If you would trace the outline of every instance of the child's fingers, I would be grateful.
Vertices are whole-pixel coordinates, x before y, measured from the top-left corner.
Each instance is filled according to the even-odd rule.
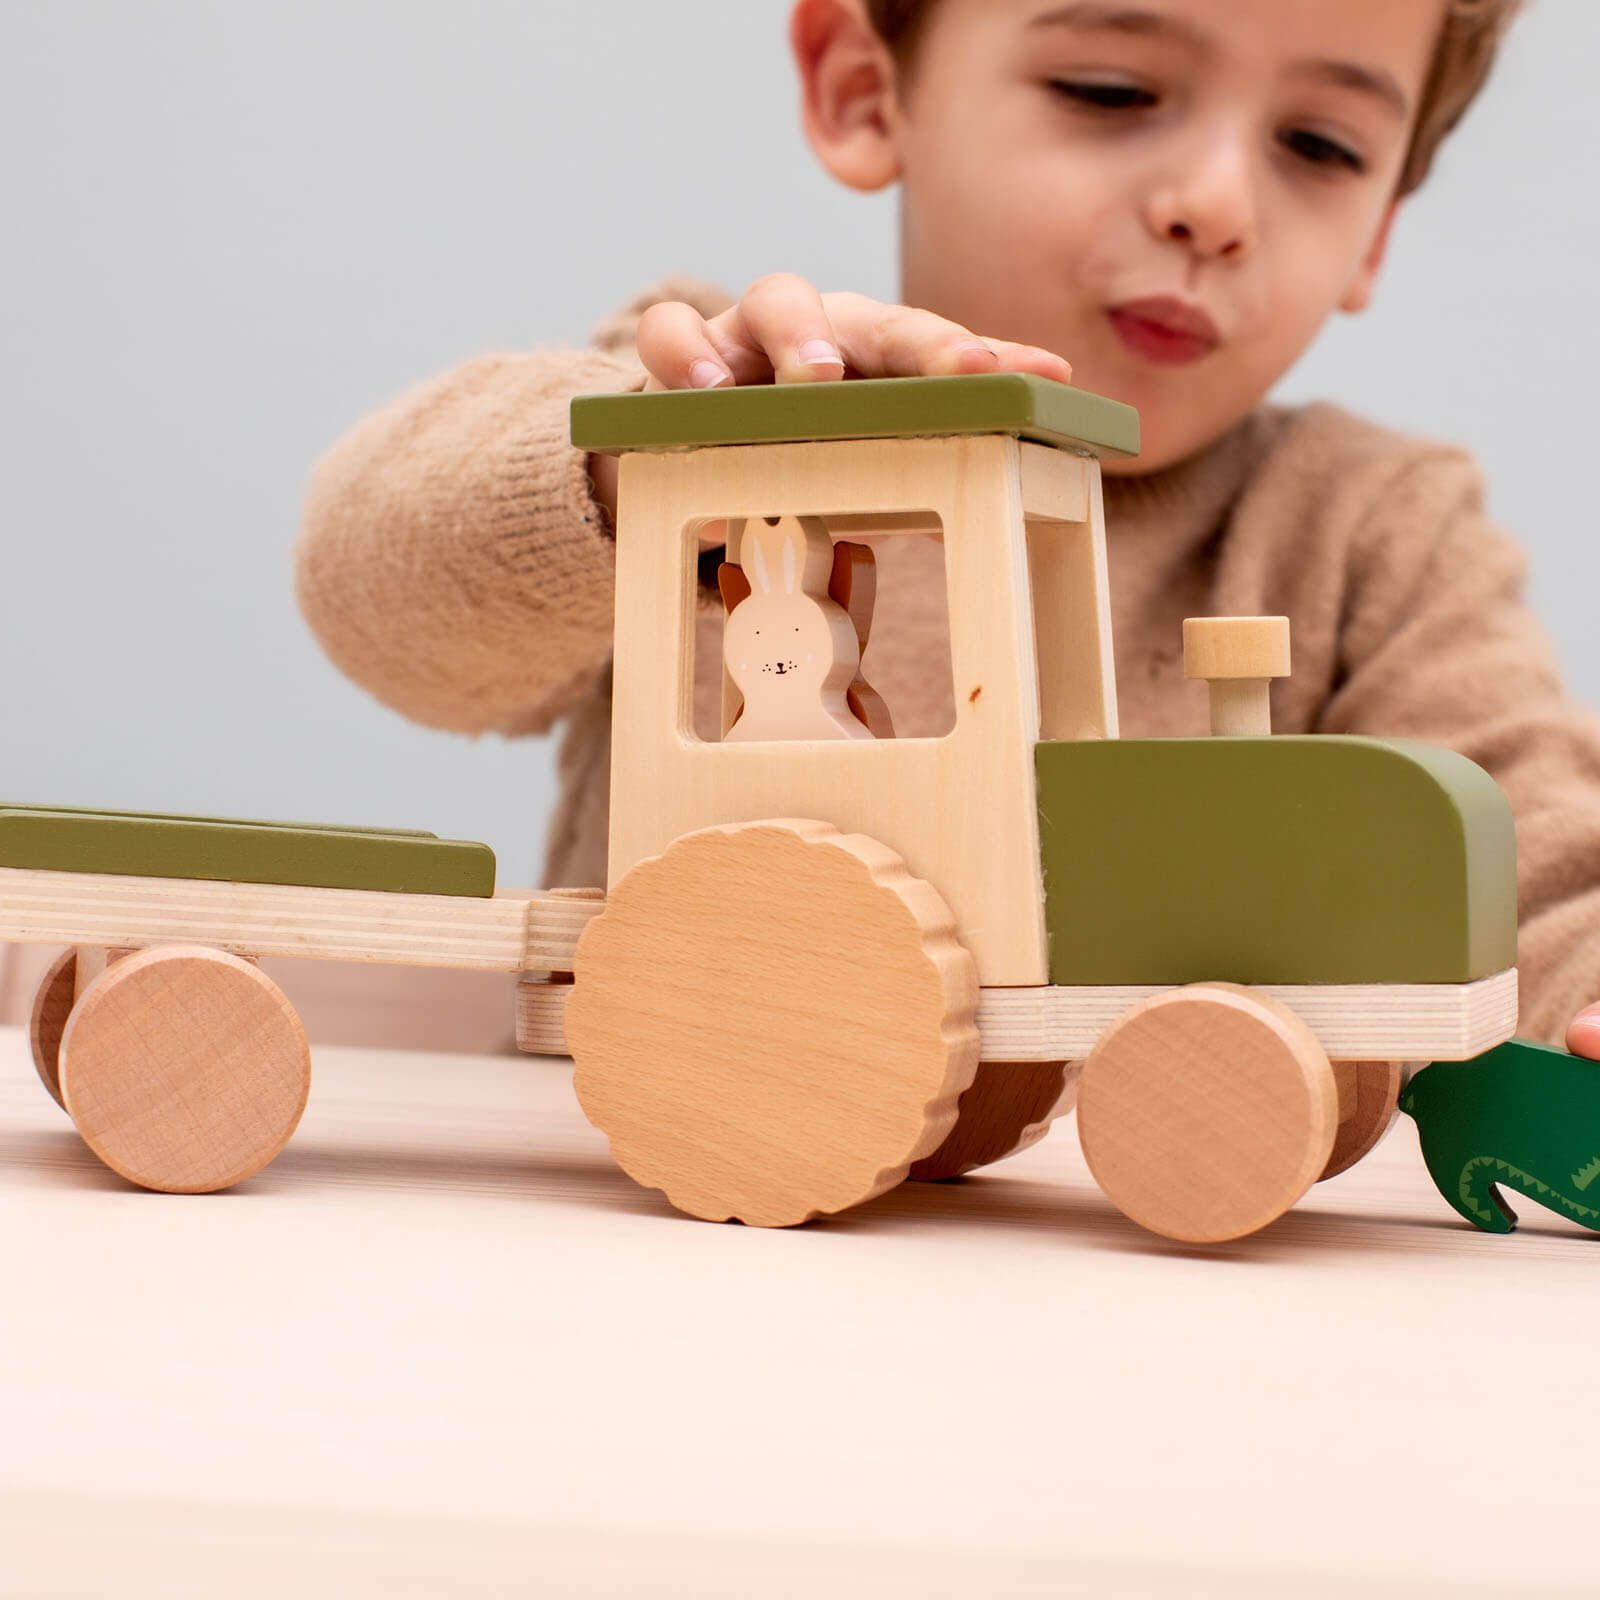
[[[822,294],[802,278],[781,272],[756,281],[736,306],[709,321],[683,302],[662,302],[647,309],[639,323],[636,347],[649,376],[647,388],[685,389],[766,382],[800,382],[839,379],[849,370],[863,377],[906,376],[1011,371],[1032,373],[1064,382],[1070,380],[1071,366],[1062,358],[1039,347],[979,337],[963,326],[925,310],[885,304],[857,294]]]
[[[1577,1014],[1569,1025],[1565,1041],[1567,1050],[1573,1054],[1594,1059],[1600,1059],[1600,1004],[1587,1006]]]
[[[850,367],[864,377],[903,376],[991,372],[997,369],[997,357],[991,345],[964,327],[925,310],[885,304],[852,293],[829,296],[828,308]]]
[[[1070,380],[1071,366],[1063,358],[1043,348],[1005,340],[980,337],[964,326],[925,310],[887,305],[857,294],[828,295],[825,302],[852,369],[864,376],[904,376],[1003,371],[1027,372],[1064,382]]]
[[[743,348],[761,353],[778,383],[839,380],[844,374],[844,359],[821,294],[815,287],[795,275],[780,273],[761,278],[746,291],[736,308],[714,320],[713,331],[724,343],[724,350]]]
[[[999,369],[1004,371],[1030,373],[1065,383],[1071,380],[1072,366],[1062,357],[1040,347],[999,340],[989,340],[989,344],[994,350],[999,362]]]
[[[712,338],[704,317],[683,302],[660,302],[648,308],[640,319],[636,335],[637,353],[650,378],[647,388],[683,389],[715,387],[735,383],[735,376]]]

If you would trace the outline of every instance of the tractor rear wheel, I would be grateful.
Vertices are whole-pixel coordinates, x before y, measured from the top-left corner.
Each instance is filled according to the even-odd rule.
[[[686,835],[624,876],[579,941],[564,1026],[582,1109],[608,1135],[616,1161],[640,1184],[662,1190],[676,1208],[702,1218],[782,1227],[843,1210],[890,1189],[945,1140],[978,1063],[977,971],[943,899],[884,844],[816,822],[780,820],[709,828]]]
[[[1318,1181],[1329,1179],[1350,1168],[1371,1152],[1387,1133],[1398,1114],[1398,1102],[1406,1077],[1405,1063],[1394,1061],[1360,1060],[1334,1063],[1334,1072],[1340,1087],[1341,1118],[1330,1157]]]
[[[1073,1109],[1079,1066],[1071,1062],[991,1062],[981,1062],[971,1086],[960,1097],[955,1125],[937,1150],[912,1165],[909,1175],[915,1181],[938,1181],[953,1178],[1021,1152],[1045,1136],[1054,1120]]]
[[[39,1078],[53,1099],[65,1109],[60,1087],[59,1066],[60,1043],[76,997],[77,948],[68,948],[57,956],[46,972],[35,994],[30,1016],[29,1035],[32,1056]]]

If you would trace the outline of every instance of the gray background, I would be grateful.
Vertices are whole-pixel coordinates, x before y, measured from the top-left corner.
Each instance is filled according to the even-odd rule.
[[[618,0],[592,7],[530,0],[289,0],[272,5],[0,0],[0,362],[0,541],[0,658],[6,669],[0,797],[420,826],[493,843],[507,884],[531,882],[552,780],[549,742],[460,739],[407,726],[326,666],[290,598],[288,554],[309,464],[346,425],[405,385],[481,350],[580,340],[593,322],[651,278],[687,270],[734,287],[779,266],[832,286],[894,296],[893,201],[836,191],[801,142],[783,34],[787,0]],[[1402,219],[1378,304],[1365,317],[1338,320],[1284,388],[1289,399],[1326,395],[1398,426],[1469,443],[1488,467],[1494,510],[1532,549],[1535,599],[1555,635],[1576,694],[1600,701],[1600,644],[1589,621],[1600,574],[1591,528],[1593,378],[1600,355],[1593,263],[1600,254],[1591,114],[1600,11],[1591,0],[1541,0],[1513,37],[1494,83]]]

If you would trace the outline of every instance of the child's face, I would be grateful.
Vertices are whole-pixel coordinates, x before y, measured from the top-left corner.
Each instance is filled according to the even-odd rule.
[[[1444,10],[1444,0],[1138,0],[1052,5],[1049,0],[941,0],[885,122],[902,188],[903,297],[989,335],[1043,345],[1072,362],[1075,383],[1139,407],[1145,448],[1130,470],[1151,471],[1206,445],[1251,409],[1304,350],[1332,311],[1363,308],[1381,260],[1394,191]],[[1171,330],[1186,307],[1215,328],[1194,338]]]

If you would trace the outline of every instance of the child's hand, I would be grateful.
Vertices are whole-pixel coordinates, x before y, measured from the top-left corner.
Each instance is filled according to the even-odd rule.
[[[1568,1028],[1565,1041],[1567,1050],[1573,1054],[1593,1059],[1600,1059],[1600,1002],[1583,1008],[1573,1019]]]
[[[637,332],[638,354],[649,375],[648,390],[706,388],[722,385],[824,381],[842,378],[1028,372],[1065,382],[1071,377],[1071,366],[1059,356],[1038,347],[979,337],[960,325],[926,311],[883,304],[853,293],[822,293],[797,276],[776,273],[755,282],[732,309],[708,320],[682,302],[660,302],[643,313]]]

